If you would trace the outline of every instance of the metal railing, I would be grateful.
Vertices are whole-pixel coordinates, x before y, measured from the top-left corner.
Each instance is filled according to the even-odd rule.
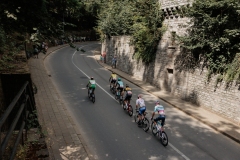
[[[18,147],[21,139],[22,145],[24,145],[24,140],[27,140],[27,129],[28,131],[27,124],[27,119],[29,112],[34,110],[35,108],[35,102],[32,88],[31,83],[27,82],[22,86],[22,87],[10,104],[6,109],[2,116],[0,118],[0,145],[1,143],[0,150],[0,159],[3,159],[3,156],[5,157],[7,155],[3,155],[7,147],[10,141],[14,144],[10,151],[10,156],[6,158],[11,160],[14,159]],[[7,130],[8,131],[2,130],[4,125],[5,126],[6,124],[4,123],[8,122],[9,123],[9,119],[10,119],[13,118],[15,119],[11,120],[11,124],[8,124],[7,123]],[[16,132],[17,132],[17,137],[12,139],[12,135]],[[24,128],[25,130],[25,137],[24,134]],[[3,137],[2,138],[4,132],[5,136]]]

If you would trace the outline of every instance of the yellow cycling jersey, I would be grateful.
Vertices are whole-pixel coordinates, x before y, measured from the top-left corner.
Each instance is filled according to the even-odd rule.
[[[123,90],[127,91],[131,91],[132,89],[129,87],[127,87]]]
[[[115,74],[113,74],[111,75],[112,79],[117,79],[117,75]]]

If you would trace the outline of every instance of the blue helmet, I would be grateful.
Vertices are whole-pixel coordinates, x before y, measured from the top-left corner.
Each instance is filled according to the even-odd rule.
[[[118,81],[121,81],[121,78],[118,78]]]

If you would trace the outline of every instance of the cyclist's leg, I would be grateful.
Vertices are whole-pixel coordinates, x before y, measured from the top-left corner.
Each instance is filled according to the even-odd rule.
[[[124,100],[124,105],[126,105],[127,95],[126,93]]]
[[[138,115],[139,121],[140,122],[143,118],[143,111],[141,106],[139,109],[139,115],[138,113],[139,117]]]
[[[124,92],[122,87],[121,94],[122,98],[124,96]]]
[[[130,104],[130,103],[132,96],[133,95],[130,95],[128,100],[128,104]]]
[[[140,108],[142,108],[141,111],[142,109],[141,113],[142,111],[142,116],[141,117],[143,121],[145,110],[146,112],[146,107],[145,106]]]
[[[160,119],[159,115],[158,117],[153,120],[155,125],[158,123],[156,122],[160,120]]]
[[[111,88],[115,87],[114,86],[114,80],[112,78],[111,83]]]
[[[159,116],[159,120],[161,120],[161,130],[163,130],[163,128],[165,120],[165,116]]]
[[[123,96],[123,88],[119,88],[120,97]]]

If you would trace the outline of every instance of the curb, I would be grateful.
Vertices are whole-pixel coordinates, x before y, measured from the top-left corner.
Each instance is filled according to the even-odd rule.
[[[237,138],[231,135],[226,132],[220,130],[216,127],[207,122],[202,120],[189,112],[182,109],[174,104],[173,104],[170,102],[156,95],[148,90],[145,89],[136,83],[127,79],[126,78],[121,76],[123,78],[127,80],[144,90],[153,95],[157,97],[163,101],[171,105],[175,108],[176,108],[190,116],[203,123],[206,125],[207,125],[216,131],[217,131],[227,137],[240,144],[240,139]],[[95,58],[95,59],[98,63],[100,65],[106,69],[110,71],[112,71],[112,69],[110,68],[108,68],[101,64],[101,63],[103,63],[98,60],[97,59],[95,55],[94,54]],[[107,63],[106,65],[108,65]]]

